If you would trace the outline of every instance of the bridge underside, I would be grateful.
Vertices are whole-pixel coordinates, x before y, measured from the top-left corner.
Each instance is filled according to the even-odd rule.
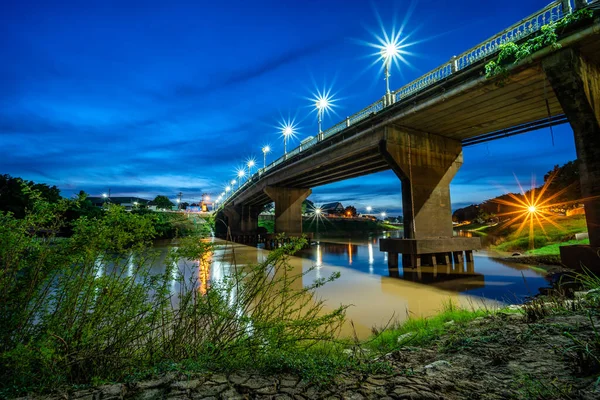
[[[582,163],[582,186],[585,197],[592,198],[585,203],[592,246],[600,247],[600,133],[598,126],[600,111],[600,75],[596,74],[600,60],[600,25],[596,21],[592,26],[570,34],[563,43],[563,49],[559,51],[543,50],[526,62],[511,69],[509,76],[489,79],[482,76],[486,60],[480,61],[471,68],[452,75],[418,94],[405,98],[362,121],[318,143],[257,177],[248,188],[227,201],[226,207],[261,207],[274,200],[267,192],[273,187],[304,190],[323,185],[390,169],[394,170],[402,182],[403,208],[405,215],[405,231],[409,239],[440,237],[445,238],[451,230],[449,183],[459,166],[446,165],[441,169],[415,163],[415,159],[407,158],[409,153],[422,155],[422,159],[435,158],[436,143],[447,142],[460,151],[460,146],[509,135],[514,131],[520,132],[551,125],[568,120],[574,130],[578,155]],[[415,138],[414,143],[404,147],[390,160],[390,142],[390,132],[398,132]],[[409,205],[413,206],[419,202],[425,205],[423,215],[409,211]],[[407,203],[407,196],[420,193],[421,198]],[[421,175],[407,176],[410,169],[417,169]],[[559,59],[558,63],[548,61],[553,57]],[[578,110],[568,106],[574,103],[578,105]],[[436,218],[441,221],[428,228]],[[563,89],[575,85],[575,90]],[[449,176],[444,175],[453,169]],[[582,114],[582,105],[586,111]]]

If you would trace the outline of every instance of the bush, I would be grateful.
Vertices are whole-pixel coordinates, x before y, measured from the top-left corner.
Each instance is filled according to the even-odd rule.
[[[121,207],[111,207],[99,218],[80,218],[74,222],[73,234],[70,238],[40,237],[36,232],[55,232],[62,222],[55,209],[40,201],[34,211],[20,221],[7,214],[0,214],[0,378],[0,396],[52,389],[65,384],[89,384],[108,381],[120,381],[174,364],[202,369],[274,368],[273,360],[283,357],[290,360],[284,368],[293,368],[293,355],[302,360],[306,350],[320,343],[328,343],[335,338],[345,315],[345,306],[325,313],[322,302],[314,298],[314,289],[337,277],[319,280],[302,288],[302,274],[293,276],[287,261],[289,255],[306,244],[303,240],[295,241],[270,253],[266,261],[250,266],[230,265],[230,274],[219,281],[208,281],[208,266],[214,250],[212,243],[193,237],[182,239],[165,261],[164,273],[152,273],[158,256],[150,244],[156,233],[152,216],[125,212]]]

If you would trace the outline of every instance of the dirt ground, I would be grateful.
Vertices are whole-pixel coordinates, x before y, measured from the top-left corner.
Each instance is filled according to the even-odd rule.
[[[308,383],[293,375],[262,376],[249,373],[196,375],[168,375],[156,380],[131,384],[109,385],[77,392],[67,392],[43,398],[48,399],[83,399],[96,400],[121,399],[321,399],[600,399],[600,334],[595,332],[594,325],[600,329],[600,321],[597,316],[590,318],[589,311],[565,311],[546,316],[535,307],[528,313],[505,313],[479,318],[465,324],[448,323],[448,333],[424,348],[411,347],[409,343],[401,349],[383,356],[392,366],[390,374],[375,375],[345,374],[338,377],[335,385],[326,387]]]

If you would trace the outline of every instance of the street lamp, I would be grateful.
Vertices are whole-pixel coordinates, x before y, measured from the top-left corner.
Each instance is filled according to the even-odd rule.
[[[266,168],[266,154],[270,152],[271,150],[269,145],[265,145],[267,146],[263,146],[262,150],[263,154],[263,172]]]
[[[252,175],[251,169],[255,164],[255,163],[254,159],[250,159],[247,163],[248,169],[248,178],[249,180]]]
[[[372,207],[371,206],[367,206],[366,209],[369,214],[372,210]]]
[[[294,133],[294,128],[292,125],[288,124],[282,128],[282,134],[284,138],[284,155],[287,156],[287,143],[288,137],[293,135]]]
[[[383,212],[380,214],[383,219],[385,219],[386,215],[386,214],[387,213]]]
[[[335,101],[330,94],[331,90],[327,90],[322,93],[319,90],[313,99],[314,105],[317,111],[318,123],[318,134],[319,140],[322,140],[322,124],[324,113],[330,111],[334,106]]]
[[[242,178],[245,176],[245,171],[244,169],[240,169],[237,174],[238,178],[238,189],[241,185]]]
[[[314,213],[316,217],[316,236],[318,237],[319,233],[319,220],[322,213],[322,209],[320,207],[316,207],[314,210]],[[318,242],[318,238],[317,239]]]

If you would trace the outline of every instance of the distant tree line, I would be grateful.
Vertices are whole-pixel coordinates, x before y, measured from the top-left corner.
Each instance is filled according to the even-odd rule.
[[[503,203],[503,201],[514,203],[516,202],[513,196],[522,201],[528,202],[525,198],[531,199],[532,195],[536,198],[540,196],[542,188],[546,185],[546,189],[542,196],[546,199],[553,197],[549,203],[554,205],[553,209],[558,212],[577,207],[581,204],[579,201],[582,197],[581,190],[579,168],[579,160],[573,160],[561,166],[556,165],[544,175],[544,184],[529,190],[524,193],[519,193],[505,194],[485,201],[479,204],[475,204],[462,208],[456,210],[453,214],[453,220],[457,222],[470,221],[475,221],[480,223],[502,219],[502,215],[516,210],[517,208]]]

